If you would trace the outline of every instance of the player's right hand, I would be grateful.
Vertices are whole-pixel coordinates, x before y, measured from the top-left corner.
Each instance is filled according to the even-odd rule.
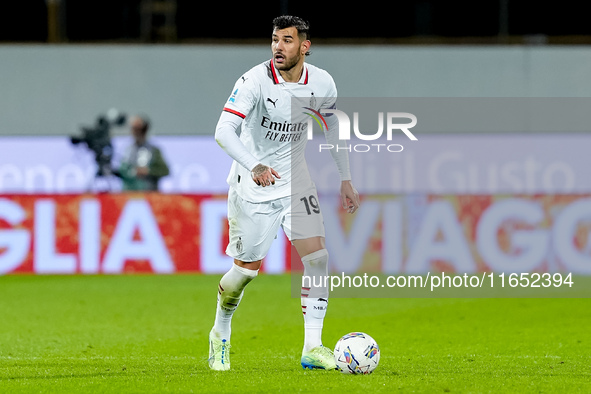
[[[261,164],[256,165],[251,172],[253,181],[258,185],[264,187],[276,184],[275,183],[275,178],[279,179],[281,178],[277,172],[272,168]]]

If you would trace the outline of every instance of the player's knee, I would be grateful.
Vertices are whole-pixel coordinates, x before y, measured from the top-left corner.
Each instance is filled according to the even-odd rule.
[[[325,249],[321,249],[317,251],[302,257],[302,262],[304,266],[304,276],[309,283],[307,288],[302,287],[302,297],[319,298],[328,298],[328,292],[327,280],[328,272],[328,251]]]
[[[236,264],[233,264],[231,269],[224,275],[220,281],[220,293],[232,296],[239,296],[248,283],[254,279],[258,274],[258,270],[254,270],[243,267]]]
[[[305,269],[316,271],[313,273],[319,273],[321,274],[327,272],[328,266],[328,259],[329,255],[327,249],[321,249],[317,251],[304,256],[301,259]]]

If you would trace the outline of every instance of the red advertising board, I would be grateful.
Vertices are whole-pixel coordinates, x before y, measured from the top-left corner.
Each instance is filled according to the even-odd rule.
[[[352,216],[339,209],[338,198],[320,197],[332,272],[425,273],[429,271],[462,272],[512,271],[517,272],[569,272],[591,275],[591,197],[587,195],[416,195],[402,196],[364,196],[359,211]],[[226,195],[180,195],[140,193],[135,194],[65,195],[12,195],[0,197],[0,273],[77,274],[114,274],[128,272],[155,273],[180,273],[185,272],[224,273],[233,262],[224,252],[227,242]],[[263,263],[263,272],[278,273],[290,271],[290,242],[280,233]]]
[[[28,273],[107,273],[130,272],[194,272],[200,270],[200,201],[215,198],[211,196],[194,196],[154,194],[55,195],[51,196],[20,195],[0,198],[0,267],[3,272]]]

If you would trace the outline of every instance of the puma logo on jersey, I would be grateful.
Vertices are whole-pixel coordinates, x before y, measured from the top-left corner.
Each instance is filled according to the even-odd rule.
[[[276,102],[279,100],[277,99],[274,101],[269,98],[267,98],[267,101],[273,104],[274,108],[276,108]]]
[[[248,78],[247,78],[243,76],[241,78],[243,82],[244,84]]]

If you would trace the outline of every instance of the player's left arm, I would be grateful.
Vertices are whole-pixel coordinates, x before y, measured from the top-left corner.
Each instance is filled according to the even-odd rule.
[[[352,179],[350,171],[347,144],[345,140],[339,140],[339,125],[336,114],[325,114],[324,116],[327,123],[327,129],[324,133],[328,144],[334,147],[330,150],[332,158],[337,167],[341,181],[340,194],[342,207],[350,213],[354,213],[359,208],[360,202],[359,194],[353,185],[351,179]],[[337,91],[334,82],[331,77],[331,87],[327,96],[329,99],[323,104],[322,108],[336,108],[336,103]]]
[[[360,202],[359,194],[352,183],[349,162],[348,151],[346,141],[342,141],[338,139],[338,122],[334,114],[324,115],[328,126],[325,136],[328,144],[333,146],[334,148],[330,150],[332,158],[337,167],[341,181],[340,191],[340,195],[342,207],[350,213],[354,213],[359,208]]]

